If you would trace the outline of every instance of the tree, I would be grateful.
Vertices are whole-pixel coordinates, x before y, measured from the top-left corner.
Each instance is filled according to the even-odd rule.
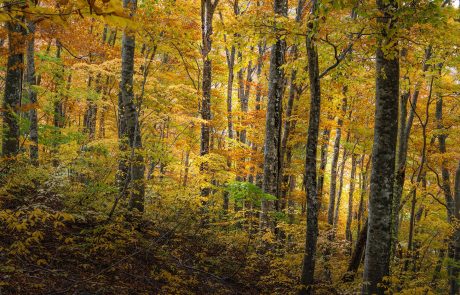
[[[281,171],[282,167],[281,150],[282,105],[282,101],[284,86],[284,72],[282,67],[285,62],[285,58],[286,42],[277,34],[276,41],[271,50],[269,77],[269,84],[266,119],[264,151],[263,186],[264,192],[274,196],[278,199],[280,195]],[[268,213],[272,207],[270,201],[262,201],[261,224],[262,228],[267,228],[269,225],[269,218]],[[274,11],[277,17],[287,17],[287,0],[274,0]],[[275,28],[275,35],[277,31]]]
[[[19,151],[19,143],[20,133],[18,119],[18,110],[20,105],[22,93],[22,78],[24,62],[25,44],[25,29],[22,23],[23,19],[20,17],[16,17],[6,23],[8,34],[8,57],[5,84],[4,98],[2,107],[3,111],[2,153],[2,157],[14,158]]]
[[[136,209],[141,212],[144,210],[144,195],[145,191],[144,182],[144,174],[145,168],[143,156],[139,151],[142,147],[140,126],[139,121],[139,115],[140,105],[137,105],[134,100],[134,83],[133,79],[134,71],[135,39],[134,33],[127,29],[123,32],[122,47],[122,63],[120,87],[118,106],[119,110],[119,119],[118,134],[121,154],[123,153],[121,160],[119,161],[118,182],[121,198],[129,197],[128,209]],[[123,6],[129,9],[131,17],[133,17],[137,6],[137,0],[123,0]]]
[[[372,150],[372,165],[370,185],[368,228],[363,279],[362,294],[384,294],[383,278],[389,274],[389,268],[391,233],[391,214],[393,195],[395,156],[398,122],[399,72],[399,61],[398,44],[396,32],[397,18],[396,12],[398,7],[397,1],[387,1],[377,0],[377,6],[380,14],[377,19],[379,31],[378,43],[376,53],[376,103],[374,129],[374,142]]]
[[[211,119],[211,93],[212,71],[212,62],[209,56],[212,48],[213,20],[214,13],[219,0],[201,0],[201,30],[202,40],[201,55],[203,63],[202,76],[202,88],[201,111],[201,118],[205,121],[201,123],[200,152],[201,157],[209,154],[210,150],[210,129],[209,122]],[[209,194],[210,190],[209,186],[201,189],[201,195],[206,198]],[[206,162],[203,162],[200,168],[201,173],[206,173],[208,166]]]
[[[28,95],[29,103],[33,106],[29,112],[30,128],[29,132],[29,136],[31,141],[30,150],[30,157],[31,161],[34,165],[38,165],[39,154],[38,143],[38,137],[37,100],[37,92],[34,88],[37,83],[36,79],[35,70],[35,25],[34,21],[28,21],[28,29],[29,31],[27,47],[27,64],[26,79],[28,90]]]
[[[308,70],[310,85],[310,99],[309,122],[307,136],[305,174],[305,185],[307,196],[307,217],[306,240],[305,252],[303,260],[301,280],[302,288],[298,294],[313,294],[313,289],[315,265],[316,246],[318,234],[318,216],[319,204],[317,186],[317,181],[316,160],[320,119],[321,95],[319,65],[317,48],[313,38],[314,33],[317,28],[319,1],[313,0],[312,7],[310,12],[314,19],[307,24],[308,32],[306,40],[306,44],[308,61]]]

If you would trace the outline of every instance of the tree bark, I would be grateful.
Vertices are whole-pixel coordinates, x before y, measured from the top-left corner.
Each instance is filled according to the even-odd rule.
[[[393,200],[392,219],[392,237],[393,251],[398,240],[399,226],[399,209],[404,186],[405,178],[407,155],[409,138],[415,115],[415,111],[420,91],[421,83],[417,82],[415,86],[414,92],[411,98],[411,108],[408,117],[407,114],[407,106],[410,96],[410,92],[406,91],[401,94],[399,101],[399,121],[398,130],[397,151],[395,181],[395,188]],[[424,74],[429,69],[429,65],[428,61],[430,60],[432,52],[432,47],[430,46],[426,48],[425,53],[424,64],[422,70]]]
[[[363,154],[361,160],[361,177],[360,196],[360,200],[358,208],[357,219],[357,225],[358,223],[357,230],[358,236],[361,231],[361,225],[365,209],[364,197],[365,197],[368,185],[368,177],[369,165],[371,160],[370,156],[365,166],[364,165],[365,158],[365,154]]]
[[[339,217],[339,212],[342,194],[343,186],[344,173],[346,164],[348,157],[348,152],[346,148],[344,147],[343,149],[341,165],[340,166],[339,183],[339,187],[337,193],[337,200],[335,208],[334,220],[333,225],[334,231],[335,231],[338,225]],[[347,142],[349,142],[350,136],[350,131],[349,129],[347,134],[346,141]]]
[[[318,190],[319,206],[321,209],[323,205],[324,187],[324,178],[326,170],[328,154],[329,143],[330,139],[330,129],[326,127],[322,132],[321,138],[320,161],[320,165],[318,173]]]
[[[366,218],[363,228],[359,233],[357,239],[356,244],[353,251],[348,265],[347,272],[342,278],[342,281],[349,282],[353,280],[355,275],[358,270],[366,244],[368,228],[368,221]]]
[[[459,293],[459,286],[460,262],[460,228],[457,226],[455,231],[453,235],[454,249],[454,265],[451,272],[452,276],[450,287],[450,293],[451,295]],[[455,213],[454,213],[457,223],[460,219],[460,161],[459,161],[455,176],[455,184],[454,189],[455,193],[454,197],[455,207]]]
[[[452,223],[458,215],[458,204],[456,204],[456,200],[452,194],[450,178],[450,173],[447,167],[447,160],[443,159],[441,163],[441,181],[442,179],[441,187],[443,191],[446,202],[448,221]],[[442,96],[438,95],[436,103],[436,115],[437,127],[440,132],[438,136],[439,150],[441,154],[445,154],[447,152],[446,145],[446,140],[447,136],[443,122],[443,100]],[[453,295],[458,293],[459,288],[457,280],[458,272],[458,268],[452,265],[453,264],[448,262],[447,269],[449,280],[449,294]],[[459,242],[455,240],[458,236],[458,230],[451,238],[448,244],[448,248],[447,255],[451,261],[455,261],[456,255],[458,260],[460,254],[456,254],[456,246]]]
[[[298,294],[312,294],[314,291],[313,285],[314,279],[316,248],[318,233],[318,208],[317,181],[316,160],[319,129],[321,93],[319,73],[318,52],[312,35],[317,28],[315,24],[319,6],[319,1],[313,0],[312,5],[311,14],[315,20],[308,22],[308,34],[306,39],[306,43],[308,62],[308,70],[310,85],[310,98],[309,125],[307,135],[305,175],[305,183],[307,198],[307,217],[306,240],[306,247],[302,266],[301,283],[302,287]]]
[[[389,264],[391,248],[391,223],[395,165],[395,154],[398,126],[399,71],[399,62],[398,43],[395,36],[396,17],[393,13],[398,9],[397,1],[393,0],[387,1],[377,0],[377,4],[380,15],[376,18],[381,30],[376,53],[376,104],[374,130],[374,137],[369,204],[369,222],[368,235],[366,247],[362,294],[384,294],[385,287],[381,286],[383,278],[389,274]]]
[[[281,170],[281,137],[282,115],[282,102],[284,78],[284,72],[282,68],[285,61],[285,56],[286,44],[285,40],[278,36],[276,42],[272,47],[270,62],[268,99],[266,115],[266,124],[264,150],[263,183],[263,191],[279,199],[280,194]],[[261,228],[266,229],[270,227],[269,214],[273,206],[273,201],[262,200],[261,220]],[[274,12],[279,16],[287,17],[287,0],[274,0]]]
[[[24,62],[25,40],[25,30],[21,23],[21,19],[17,18],[7,22],[6,26],[8,31],[8,40],[9,40],[7,65],[5,83],[4,98],[2,107],[3,109],[2,156],[11,160],[19,153],[19,142],[20,132],[18,118],[18,109],[21,103],[22,89],[22,79]]]
[[[280,209],[284,210],[288,202],[288,194],[293,190],[294,176],[285,172],[291,167],[292,157],[292,149],[288,145],[290,135],[295,128],[296,122],[292,117],[292,115],[294,108],[294,101],[299,97],[299,90],[296,82],[297,74],[297,70],[293,69],[291,72],[289,94],[286,109],[285,119],[283,129],[281,141],[281,148],[282,172],[280,172],[283,178],[282,192],[281,196],[282,200]],[[299,0],[296,9],[296,21],[298,24],[301,20],[304,3],[304,0]],[[290,54],[294,60],[298,58],[298,47],[296,42],[291,46]],[[291,213],[290,209],[288,209],[288,216]],[[292,221],[292,218],[288,219]]]
[[[142,147],[140,126],[139,121],[139,107],[134,100],[133,84],[135,47],[135,37],[132,31],[124,30],[122,40],[122,62],[121,77],[119,97],[119,144],[122,155],[119,164],[118,179],[120,194],[122,198],[129,196],[128,210],[136,209],[141,213],[144,209],[144,197],[145,191],[144,176],[145,166],[143,156],[139,151]],[[130,9],[132,17],[137,7],[137,0],[123,0],[123,6]]]
[[[350,242],[352,242],[352,236],[351,227],[353,212],[353,196],[355,188],[355,179],[356,171],[357,159],[357,155],[353,153],[352,156],[352,165],[350,179],[349,197],[348,200],[348,210],[346,224],[346,231],[345,229],[346,236],[346,240]]]
[[[337,169],[338,162],[339,158],[340,144],[342,131],[341,129],[343,124],[343,120],[341,117],[345,113],[346,109],[347,100],[345,96],[343,97],[342,104],[342,114],[339,118],[337,124],[336,133],[334,143],[333,157],[332,158],[331,167],[330,194],[328,212],[328,224],[333,225],[334,221],[334,217],[335,209],[334,211],[335,203],[336,191]],[[344,90],[344,96],[347,91]]]
[[[200,150],[200,157],[209,154],[210,148],[210,128],[209,123],[211,119],[211,93],[212,71],[212,63],[209,55],[212,47],[213,21],[213,17],[215,9],[218,3],[218,0],[214,0],[214,4],[211,0],[201,0],[201,12],[202,44],[202,58],[203,62],[202,79],[201,117],[204,121],[201,125]],[[210,188],[207,186],[201,189],[201,197],[207,197],[210,193]],[[200,173],[207,173],[208,169],[208,162],[203,162],[200,167]]]
[[[30,149],[30,159],[33,165],[38,166],[39,155],[38,142],[38,132],[37,103],[37,92],[35,88],[34,88],[37,84],[35,69],[35,23],[32,21],[28,21],[28,28],[29,32],[27,48],[27,65],[26,72],[27,74],[26,79],[28,90],[28,95],[29,103],[33,106],[29,112],[30,127],[29,132],[29,137],[31,142]]]

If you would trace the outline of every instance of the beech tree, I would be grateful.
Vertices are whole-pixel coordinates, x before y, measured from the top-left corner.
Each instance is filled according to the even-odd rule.
[[[5,81],[4,96],[2,107],[3,111],[3,120],[2,153],[2,157],[14,158],[19,151],[19,147],[20,133],[18,119],[18,109],[20,105],[22,93],[22,78],[24,62],[25,46],[25,29],[22,24],[23,20],[20,16],[7,22],[6,25],[8,32],[8,57]],[[14,8],[14,4],[10,4],[10,8]]]
[[[139,121],[140,104],[134,100],[134,83],[133,79],[135,62],[134,60],[135,42],[134,32],[125,29],[123,33],[122,46],[122,65],[120,87],[118,106],[119,110],[119,120],[118,133],[120,144],[120,151],[124,154],[119,163],[118,180],[121,199],[129,195],[129,209],[136,209],[141,212],[144,210],[144,195],[145,191],[144,184],[144,174],[145,168],[143,155],[139,151],[142,147],[141,131]],[[137,5],[137,0],[124,0],[123,6],[129,10],[132,17],[134,15]]]
[[[394,174],[398,119],[399,77],[399,59],[398,44],[396,32],[398,2],[394,1],[382,1],[378,0],[377,4],[380,14],[377,19],[379,31],[376,55],[376,101],[374,131],[374,142],[372,150],[372,163],[370,183],[368,232],[366,245],[362,294],[384,294],[383,279],[389,275],[389,269],[391,246],[391,214],[393,195]]]
[[[278,199],[280,197],[281,171],[282,167],[281,150],[282,111],[282,101],[284,86],[284,72],[282,68],[285,61],[286,42],[280,36],[276,36],[276,42],[271,49],[268,92],[266,118],[264,151],[263,188],[264,192],[273,195]],[[287,0],[274,0],[274,12],[277,17],[287,17],[288,4]],[[261,220],[262,227],[268,227],[269,223],[269,218],[268,213],[273,207],[270,201],[262,201]],[[275,27],[274,34],[278,33]]]

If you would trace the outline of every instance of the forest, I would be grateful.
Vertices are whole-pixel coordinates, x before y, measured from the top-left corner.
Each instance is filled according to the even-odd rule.
[[[460,294],[460,2],[445,0],[83,0],[0,0],[0,91],[1,95],[0,212],[0,294],[297,294],[415,294]]]

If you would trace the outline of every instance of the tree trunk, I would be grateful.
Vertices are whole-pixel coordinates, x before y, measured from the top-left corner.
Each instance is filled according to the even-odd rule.
[[[233,87],[234,75],[235,52],[236,52],[235,46],[232,46],[230,52],[226,48],[226,55],[228,71],[227,88],[227,127],[228,135],[230,142],[233,138],[233,125],[232,102]],[[227,213],[229,206],[229,193],[225,190],[223,198],[223,210]],[[227,161],[227,166],[230,171],[231,168],[232,160],[229,154]],[[230,152],[230,147],[229,150]]]
[[[340,148],[341,134],[342,134],[341,130],[343,123],[343,118],[339,117],[337,124],[335,140],[334,141],[334,147],[332,160],[331,165],[330,196],[329,200],[328,215],[328,223],[333,226],[334,221],[334,217],[335,209],[334,211],[335,203],[336,191],[337,169]],[[342,114],[344,114],[346,110],[347,101],[345,96],[342,102]],[[347,92],[344,90],[344,94]]]
[[[346,223],[346,240],[350,242],[352,242],[352,234],[351,227],[353,212],[353,197],[355,186],[355,179],[357,160],[357,155],[353,153],[352,156],[352,165],[350,179],[349,197],[348,202],[348,211]]]
[[[295,127],[295,122],[292,118],[292,114],[294,109],[294,101],[299,97],[299,91],[296,84],[297,70],[293,69],[291,72],[289,94],[286,109],[285,119],[281,141],[281,148],[282,172],[280,172],[283,177],[283,191],[281,196],[282,200],[281,209],[285,208],[288,198],[288,193],[292,191],[293,187],[291,184],[294,182],[294,176],[286,173],[286,170],[290,169],[292,158],[292,149],[288,147],[288,142],[290,135]],[[296,9],[296,22],[300,23],[305,0],[299,0]],[[294,60],[298,58],[298,47],[296,42],[291,46],[290,54]],[[288,209],[289,220],[292,221],[291,214],[291,208]]]
[[[306,247],[302,266],[301,283],[302,287],[298,294],[312,294],[314,291],[313,285],[314,279],[316,248],[318,233],[318,208],[317,181],[316,160],[319,130],[321,93],[319,73],[318,54],[316,46],[313,38],[314,30],[317,29],[315,24],[319,6],[319,1],[313,0],[311,14],[315,20],[308,23],[308,35],[306,39],[306,43],[308,62],[308,69],[310,85],[310,98],[309,125],[307,135],[305,175],[305,184],[307,196],[307,217],[306,240]]]
[[[124,31],[122,41],[122,62],[121,77],[119,97],[119,137],[121,156],[118,173],[120,194],[122,198],[129,196],[129,202],[128,207],[130,210],[135,209],[142,213],[144,209],[144,195],[145,191],[144,176],[145,166],[143,156],[139,151],[142,147],[141,138],[141,133],[139,121],[139,109],[134,100],[133,84],[134,67],[135,45],[135,38],[133,32]],[[129,8],[133,17],[137,6],[137,0],[124,0],[123,4],[125,8]]]
[[[321,209],[323,205],[324,185],[324,178],[326,170],[328,154],[329,143],[330,137],[330,129],[326,127],[322,132],[321,140],[320,159],[320,165],[318,173],[318,190],[319,206]]]
[[[228,68],[227,91],[227,106],[228,136],[231,139],[233,139],[233,127],[232,104],[232,97],[233,89],[234,73],[235,51],[236,51],[235,46],[232,46],[230,52],[226,51],[227,64]]]
[[[87,108],[84,115],[84,132],[88,134],[88,137],[90,141],[94,139],[95,137],[96,130],[97,110],[97,106],[92,97],[88,97],[87,100]],[[93,79],[90,74],[88,80],[88,92],[89,92],[88,96],[90,96]],[[98,77],[94,82],[96,85],[97,93],[100,93],[100,77]]]
[[[340,165],[339,186],[337,193],[337,200],[335,208],[334,220],[333,225],[334,231],[335,231],[338,225],[339,217],[339,212],[341,200],[343,185],[344,174],[347,158],[348,160],[348,152],[346,148],[344,147],[343,149],[341,165]],[[346,142],[348,142],[350,137],[350,132],[348,129],[347,139],[346,137]]]
[[[370,157],[365,166],[364,165],[365,158],[365,154],[363,154],[361,160],[361,180],[362,178],[360,189],[360,200],[358,208],[357,219],[357,233],[359,234],[361,231],[361,224],[365,210],[364,208],[365,206],[364,199],[368,185],[368,178],[369,164],[371,160]]]
[[[64,101],[64,97],[61,92],[57,92],[54,103],[53,126],[54,124],[54,140],[52,148],[53,159],[52,164],[56,168],[59,164],[58,156],[59,146],[59,139],[61,131],[59,130],[65,126],[65,115],[63,103]],[[62,47],[58,39],[56,39],[56,58],[61,60],[61,53]],[[60,81],[54,81],[55,88],[58,88],[59,83],[63,83],[64,75],[64,68],[62,64],[61,75],[56,76]]]
[[[407,154],[409,138],[415,115],[415,110],[420,91],[421,83],[417,82],[415,86],[415,90],[411,100],[411,107],[408,118],[407,115],[407,105],[410,94],[409,90],[401,94],[399,101],[399,122],[398,129],[397,152],[396,162],[395,185],[392,214],[392,246],[394,251],[398,240],[399,224],[399,209],[404,186]],[[424,74],[429,69],[429,61],[431,57],[432,48],[430,45],[425,52],[424,64],[422,70]]]
[[[280,194],[281,168],[282,159],[281,158],[281,137],[282,115],[282,101],[284,78],[284,72],[282,68],[285,61],[285,56],[286,44],[285,40],[278,37],[276,42],[272,47],[270,62],[268,99],[267,105],[265,139],[264,148],[263,185],[263,191],[279,199]],[[266,229],[270,227],[270,223],[268,214],[271,210],[273,206],[273,201],[262,200],[261,216],[261,228]],[[287,0],[274,0],[274,12],[280,16],[287,16]]]
[[[209,154],[210,148],[210,128],[209,123],[211,119],[211,93],[212,71],[212,64],[209,55],[212,47],[213,19],[214,12],[218,2],[218,0],[214,0],[214,4],[211,0],[201,0],[201,12],[202,44],[202,58],[203,62],[202,83],[201,117],[204,121],[201,125],[200,150],[200,157]],[[201,189],[201,196],[206,198],[210,193],[209,185]],[[208,170],[208,162],[203,162],[200,167],[200,172],[206,174]]]
[[[454,260],[454,265],[451,272],[452,276],[450,287],[450,293],[451,295],[459,293],[459,286],[460,260],[460,228],[457,226],[452,238],[454,242],[454,256],[453,254]],[[455,183],[454,191],[455,191],[454,199],[455,205],[455,213],[454,213],[457,223],[460,219],[460,160],[458,166],[456,170]]]
[[[357,240],[348,265],[347,272],[342,278],[342,281],[349,282],[353,280],[355,275],[358,270],[366,244],[368,228],[368,221],[366,218],[363,228],[359,233]]]
[[[19,142],[20,132],[18,118],[18,109],[21,103],[22,89],[22,79],[24,58],[25,42],[25,30],[21,23],[22,19],[14,19],[7,22],[8,38],[9,42],[8,51],[8,57],[5,82],[4,98],[2,107],[3,109],[3,123],[2,156],[6,158],[14,158],[19,151]]]
[[[31,142],[30,149],[30,160],[34,165],[38,166],[39,153],[38,144],[38,132],[37,103],[37,92],[34,88],[37,84],[35,69],[35,23],[31,21],[27,23],[29,32],[27,48],[27,65],[26,72],[27,74],[26,79],[28,90],[28,94],[29,102],[32,106],[29,112],[30,128],[29,133],[29,137]]]
[[[395,165],[395,154],[398,126],[399,71],[399,63],[398,42],[394,39],[395,33],[388,30],[395,30],[396,20],[393,14],[397,8],[397,0],[386,1],[376,0],[380,15],[377,20],[381,30],[376,55],[376,104],[374,130],[374,137],[369,204],[369,221],[368,236],[366,245],[365,264],[363,279],[364,283],[362,291],[363,294],[384,294],[384,288],[381,284],[384,277],[389,275],[389,264],[391,248],[391,223]]]
[[[443,159],[441,163],[441,172],[442,180],[441,187],[444,193],[445,199],[446,200],[447,214],[449,223],[453,222],[456,216],[456,209],[457,205],[451,190],[450,173],[447,167],[447,160]],[[443,98],[438,95],[436,105],[436,113],[437,127],[440,132],[438,136],[439,150],[441,154],[446,154],[446,142],[447,134],[445,133],[443,121]],[[458,269],[450,263],[448,263],[447,268],[449,279],[449,294],[453,295],[458,293],[459,286],[456,277],[458,274]],[[450,260],[454,261],[456,256],[455,245],[459,242],[455,241],[457,234],[456,232],[451,238],[448,244],[448,250],[447,255]]]

